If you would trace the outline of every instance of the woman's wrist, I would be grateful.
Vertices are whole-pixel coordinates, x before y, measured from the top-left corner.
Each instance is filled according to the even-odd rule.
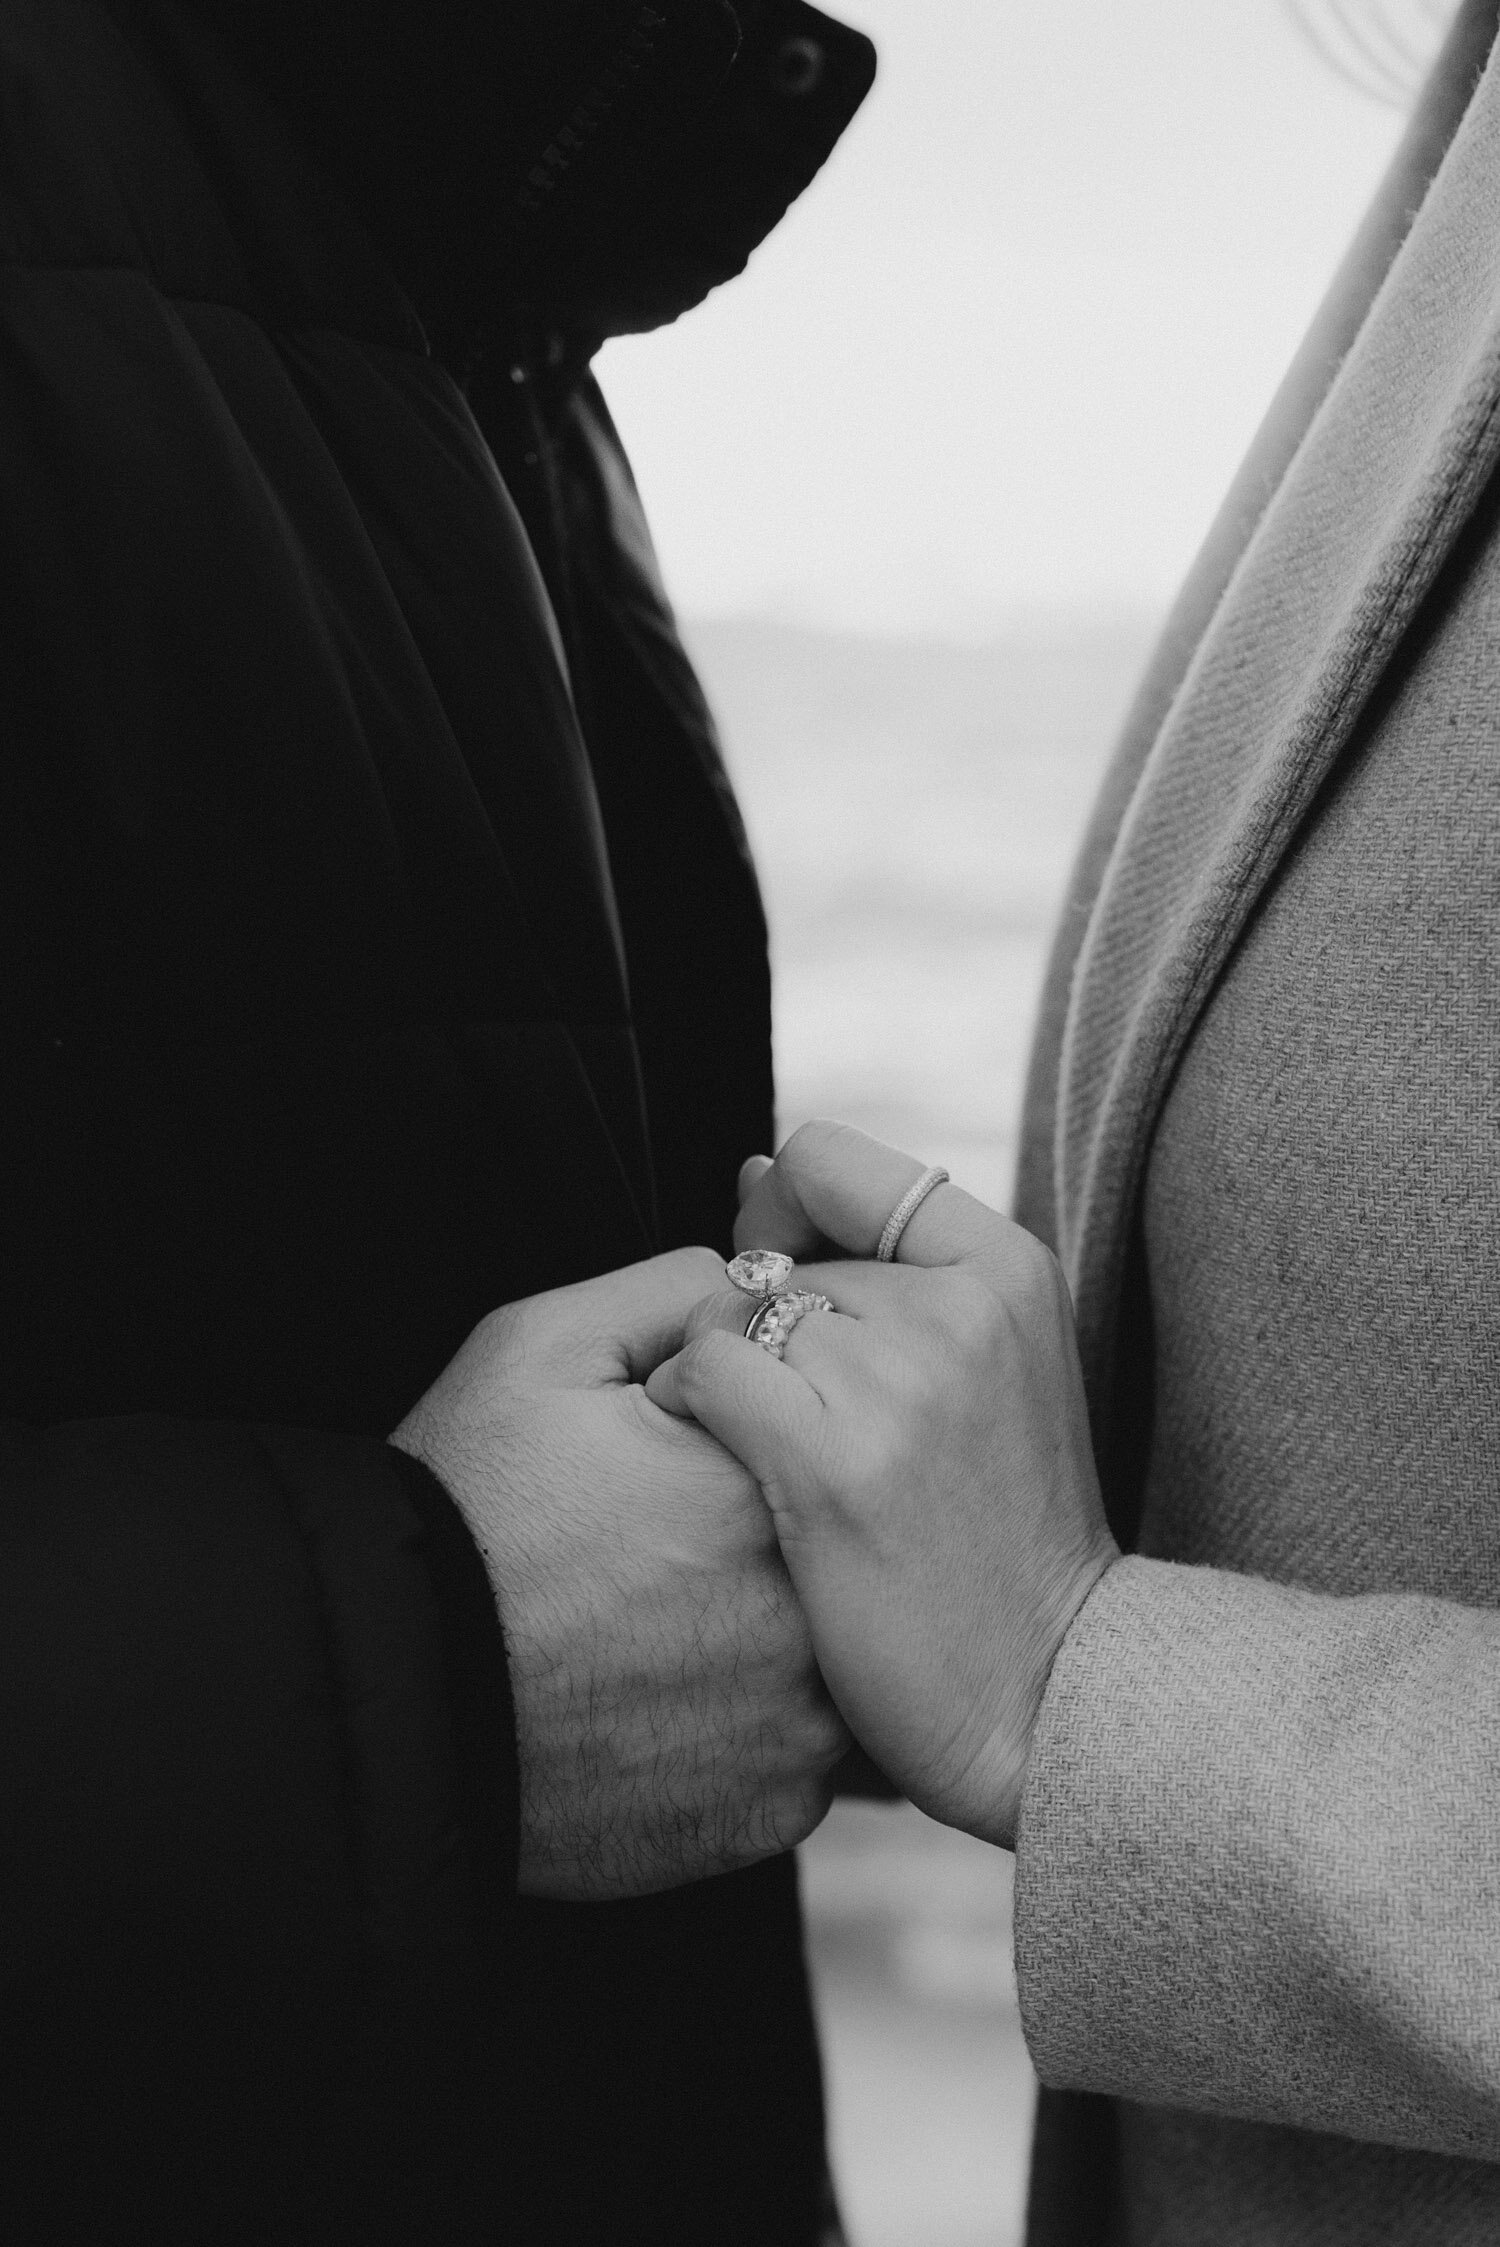
[[[1013,1650],[986,1741],[953,1794],[952,1806],[934,1814],[1006,1850],[1015,1850],[1034,1736],[1050,1677],[1062,1646],[1089,1597],[1121,1553],[1111,1536],[1073,1568],[1060,1574],[1055,1589],[1034,1609],[1031,1656],[1018,1664]]]

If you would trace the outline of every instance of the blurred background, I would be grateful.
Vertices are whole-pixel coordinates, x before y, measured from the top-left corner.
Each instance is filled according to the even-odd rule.
[[[645,491],[666,573],[715,704],[762,870],[773,934],[780,1127],[834,1113],[938,1163],[987,1200],[1007,1202],[1027,1044],[1051,924],[1090,795],[1151,639],[1394,144],[1410,97],[1452,11],[1449,0],[850,0],[841,12],[878,41],[880,82],[831,164],[741,280],[669,331],[609,344],[598,367]],[[829,2069],[834,2159],[852,2247],[1012,2247],[1019,2241],[1033,2085],[1018,2022],[1009,1952],[1011,1859],[903,1809],[846,1803],[802,1852],[810,1944]]]

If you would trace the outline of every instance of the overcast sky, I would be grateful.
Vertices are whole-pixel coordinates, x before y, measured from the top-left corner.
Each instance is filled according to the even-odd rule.
[[[763,614],[882,631],[984,635],[1020,608],[1159,607],[1171,596],[1394,143],[1401,118],[1340,79],[1299,36],[1281,0],[851,0],[842,13],[873,33],[881,52],[881,80],[832,163],[742,278],[668,332],[608,345],[598,368],[637,465],[674,595],[688,617]]]

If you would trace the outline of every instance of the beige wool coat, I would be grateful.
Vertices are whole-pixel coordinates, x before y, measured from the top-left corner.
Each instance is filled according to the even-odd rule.
[[[1030,2217],[1032,2247],[1365,2247],[1500,2243],[1500,479],[1500,59],[1491,62],[1498,0],[1468,0],[1379,198],[1183,595],[1121,745],[1082,857],[1053,966],[1031,1083],[1019,1213],[1058,1248],[1074,1290],[1102,1477],[1127,1557],[1105,1576],[1063,1644],[1040,1716],[1018,1843],[1017,1954],[1023,2021],[1043,2085]]]

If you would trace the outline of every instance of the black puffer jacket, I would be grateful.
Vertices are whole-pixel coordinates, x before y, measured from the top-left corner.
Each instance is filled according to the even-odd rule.
[[[585,361],[602,328],[702,292],[809,178],[869,82],[868,49],[791,0],[730,14],[714,0],[556,7],[514,54],[468,54],[457,35],[516,11],[104,0],[0,0],[0,1903],[0,2237],[10,2242],[788,2243],[813,2237],[822,2130],[790,1864],[629,1906],[565,1911],[515,1901],[515,1765],[500,1633],[480,1562],[444,1492],[381,1440],[488,1307],[687,1239],[726,1237],[735,1161],[769,1133],[766,962],[755,887],[703,702],[675,637],[627,470]],[[400,133],[400,41],[378,69],[377,23],[412,29],[430,72]],[[337,77],[338,51],[297,45],[361,20],[364,80]],[[442,19],[454,23],[453,134],[443,127]]]

